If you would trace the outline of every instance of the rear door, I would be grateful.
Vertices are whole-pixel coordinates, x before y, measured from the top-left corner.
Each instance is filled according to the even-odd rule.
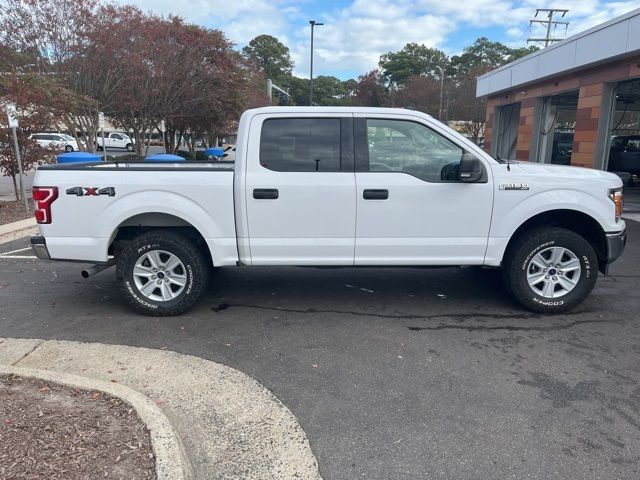
[[[354,258],[356,201],[353,162],[353,120],[351,114],[320,115],[300,114],[294,117],[258,115],[252,119],[248,143],[245,188],[249,242],[252,264],[305,265],[353,265]]]
[[[493,191],[490,167],[483,164],[485,175],[478,183],[465,183],[457,180],[457,169],[462,156],[469,153],[436,124],[428,124],[424,119],[408,115],[380,118],[357,115],[355,119],[357,216],[355,265],[465,265],[482,264],[487,246],[493,203]]]

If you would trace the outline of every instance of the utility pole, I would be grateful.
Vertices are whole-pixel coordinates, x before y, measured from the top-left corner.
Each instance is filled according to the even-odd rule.
[[[321,23],[318,23],[314,20],[310,20],[309,23],[311,27],[311,34],[310,57],[310,100],[309,102],[311,107],[313,104],[313,60],[314,38],[314,26],[321,26],[325,24]]]
[[[552,26],[563,25],[565,26],[565,33],[570,22],[558,21],[553,21],[554,14],[561,14],[561,19],[570,11],[566,9],[551,9],[536,9],[536,13],[533,19],[530,20],[530,26],[535,23],[546,25],[546,34],[545,38],[528,38],[526,42],[544,42],[544,46],[546,47],[555,42],[561,41],[563,38],[552,38],[551,33]],[[542,12],[547,14],[547,20],[541,20],[537,19],[538,14]]]

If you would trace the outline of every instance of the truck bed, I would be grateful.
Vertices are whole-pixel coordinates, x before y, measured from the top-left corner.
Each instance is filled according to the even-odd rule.
[[[154,226],[193,226],[200,232],[220,264],[235,264],[237,257],[233,194],[233,164],[218,162],[133,162],[129,161],[80,164],[61,164],[41,166],[35,176],[34,186],[57,186],[58,197],[51,206],[52,223],[40,225],[41,233],[47,240],[47,246],[51,258],[95,262],[106,262],[108,258],[108,247],[119,229],[126,226],[149,225],[150,218]]]

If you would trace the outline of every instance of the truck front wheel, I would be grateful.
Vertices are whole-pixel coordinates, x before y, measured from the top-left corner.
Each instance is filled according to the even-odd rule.
[[[154,316],[172,316],[181,314],[191,308],[206,289],[209,273],[209,267],[204,256],[192,241],[181,235],[171,231],[158,230],[142,234],[126,245],[117,257],[116,273],[122,292],[130,305],[143,314]]]
[[[595,285],[598,272],[598,263],[596,254],[591,244],[581,236],[567,229],[555,227],[542,227],[525,233],[518,238],[506,254],[503,264],[503,272],[507,290],[519,303],[530,310],[541,313],[561,313],[571,309],[583,301],[591,292]]]

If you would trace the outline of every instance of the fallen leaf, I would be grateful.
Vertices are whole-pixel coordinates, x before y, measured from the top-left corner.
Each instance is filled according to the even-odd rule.
[[[224,344],[226,347],[230,347],[232,345],[230,343],[226,343]]]
[[[100,392],[94,392],[90,397],[89,399],[92,401],[94,401],[98,399],[102,396],[102,393]]]
[[[155,403],[158,405],[162,405],[164,402],[161,400],[155,400]]]
[[[114,379],[109,380],[112,382],[110,383],[117,383],[117,381],[118,380]]]
[[[312,364],[311,366],[314,368],[318,368],[318,364]]]
[[[108,370],[107,371],[108,374],[112,374],[113,372],[114,371],[110,369]]]
[[[145,371],[149,371],[152,370],[152,367],[145,367]]]

